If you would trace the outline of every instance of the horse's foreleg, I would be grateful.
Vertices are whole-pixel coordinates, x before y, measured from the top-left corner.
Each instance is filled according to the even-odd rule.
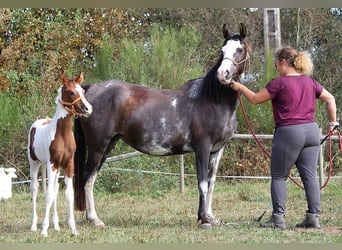
[[[95,226],[100,227],[104,227],[105,225],[103,221],[98,218],[95,208],[94,198],[93,193],[94,185],[97,175],[97,170],[96,172],[95,170],[89,178],[85,185],[85,191],[86,207],[87,219]]]
[[[36,201],[38,193],[39,186],[38,179],[38,173],[40,165],[39,163],[36,163],[31,160],[30,161],[30,176],[31,180],[30,184],[30,188],[32,199],[32,222],[30,230],[36,232],[37,230],[37,226],[38,218],[36,209]]]
[[[224,149],[225,148],[221,148],[217,153],[210,155],[209,175],[208,177],[209,181],[208,183],[208,187],[207,204],[208,204],[206,213],[209,217],[211,221],[211,224],[216,224],[219,222],[217,221],[216,221],[214,216],[212,212],[212,200],[213,194],[216,178],[216,176],[220,160],[222,156]]]
[[[72,231],[72,234],[77,235],[78,235],[78,233],[76,227],[75,219],[74,214],[74,198],[73,181],[72,177],[69,177],[65,176],[64,180],[66,187],[65,193],[65,197],[67,205],[68,213],[68,223]]]
[[[207,201],[208,200],[207,195],[208,197],[208,176],[209,154],[209,149],[208,149],[204,147],[200,150],[196,152],[196,163],[197,175],[199,194],[199,201],[198,220],[201,224],[200,227],[203,228],[207,229],[211,228],[210,217],[211,216],[207,213],[208,211],[208,205],[209,205]]]
[[[42,230],[41,235],[46,236],[48,235],[47,231],[49,226],[49,212],[53,202],[54,202],[56,197],[55,192],[55,182],[59,180],[55,178],[58,177],[58,173],[57,170],[53,169],[53,165],[48,164],[47,170],[48,176],[48,185],[47,190],[45,195],[46,199],[46,203],[45,214],[42,225]]]

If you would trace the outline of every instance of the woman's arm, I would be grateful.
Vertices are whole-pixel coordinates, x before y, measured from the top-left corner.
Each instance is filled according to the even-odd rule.
[[[328,111],[329,120],[331,124],[330,129],[332,129],[335,127],[336,119],[336,104],[334,96],[329,92],[325,89],[324,88],[320,96],[319,97],[320,100],[326,103],[327,113]]]
[[[240,91],[246,98],[247,100],[253,104],[260,104],[265,102],[271,100],[271,97],[269,93],[266,89],[267,88],[263,88],[258,92],[256,93],[252,91],[245,86],[240,83],[233,80],[232,80],[230,85],[232,89],[236,91]]]

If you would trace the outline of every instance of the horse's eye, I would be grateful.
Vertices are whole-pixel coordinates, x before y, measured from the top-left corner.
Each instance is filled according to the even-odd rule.
[[[243,49],[242,48],[238,48],[237,51],[238,53],[242,53],[243,51]]]

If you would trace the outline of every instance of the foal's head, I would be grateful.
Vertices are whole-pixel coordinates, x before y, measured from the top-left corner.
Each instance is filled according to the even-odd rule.
[[[77,78],[73,80],[68,79],[64,73],[63,73],[61,78],[63,85],[59,90],[58,99],[59,102],[67,112],[71,115],[89,117],[92,112],[92,107],[90,103],[86,99],[84,95],[84,91],[80,85],[84,80],[82,71]]]
[[[249,52],[248,54],[249,47],[246,41],[244,40],[247,34],[247,29],[245,25],[241,23],[240,26],[240,34],[231,35],[228,30],[225,24],[223,26],[223,35],[225,39],[225,43],[221,49],[222,53],[222,60],[220,65],[217,71],[217,76],[220,82],[229,84],[232,79],[238,80],[239,76],[243,73],[246,67],[246,64],[249,58]]]

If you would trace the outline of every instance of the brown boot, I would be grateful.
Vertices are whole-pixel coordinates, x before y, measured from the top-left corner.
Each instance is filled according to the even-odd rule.
[[[284,214],[272,214],[271,218],[267,222],[263,223],[260,224],[260,227],[267,228],[272,228],[284,230],[286,229],[285,217]]]
[[[319,223],[319,215],[317,214],[310,213],[306,213],[305,219],[300,223],[296,225],[296,227],[307,228],[321,228],[320,224]]]

